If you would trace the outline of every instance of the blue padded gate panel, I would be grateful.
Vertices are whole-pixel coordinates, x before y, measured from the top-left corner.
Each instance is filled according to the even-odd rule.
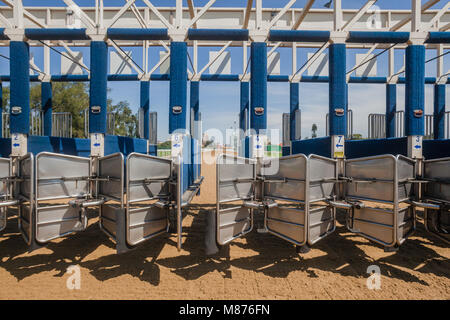
[[[434,139],[444,139],[445,137],[445,84],[436,84],[434,87],[434,120],[433,118],[434,124]]]
[[[439,140],[423,140],[423,155],[425,159],[434,159],[450,157],[450,139],[441,139]]]
[[[346,71],[346,44],[331,44],[329,48],[329,135],[347,135],[347,94]],[[335,113],[335,109],[344,109],[344,115],[338,117]]]
[[[108,45],[103,41],[91,41],[90,52],[91,61],[90,66],[90,101],[89,124],[89,133],[101,133],[106,134],[107,124],[107,81],[108,59]],[[101,108],[99,113],[92,113],[92,106],[98,106]]]
[[[250,128],[255,130],[258,135],[261,130],[265,130],[267,127],[267,43],[253,42],[251,45],[251,91],[250,100],[251,104],[250,117]],[[255,113],[255,109],[260,107],[264,108],[264,112],[261,116]]]
[[[150,119],[149,115],[150,101],[149,102],[150,96],[150,82],[148,81],[141,81],[140,84],[140,106],[143,110],[143,118],[144,116],[143,123],[143,129],[144,137],[140,137],[145,139],[149,139],[150,135]]]
[[[292,146],[292,154],[303,154],[307,155],[313,154],[322,156],[327,157],[331,157],[331,137],[320,137],[322,138],[317,138],[305,140],[296,140],[291,142]]]
[[[386,120],[386,138],[390,138],[395,137],[396,131],[396,124],[395,120],[396,108],[397,105],[396,100],[396,84],[386,84],[386,114],[385,112]]]
[[[170,106],[169,115],[169,134],[173,133],[176,129],[186,129],[186,116],[187,112],[186,108],[187,100],[187,44],[184,42],[171,42],[170,67],[170,95],[169,108]],[[174,114],[172,110],[174,106],[180,106],[182,109],[180,113]]]
[[[405,83],[405,136],[418,135],[424,135],[424,110],[425,70],[425,47],[422,45],[411,45],[406,48],[405,69],[406,74]],[[422,116],[418,117],[414,116],[414,110],[422,110]]]
[[[248,112],[250,99],[249,94],[250,83],[246,81],[244,82],[240,82],[240,107],[239,122],[239,126],[242,131],[245,132],[248,126],[248,120],[245,116],[246,112]]]
[[[296,133],[296,124],[295,113],[299,108],[299,83],[290,83],[290,140],[292,141],[296,139],[295,135]]]
[[[399,138],[378,139],[354,140],[347,140],[345,143],[345,154],[348,159],[379,155],[384,154],[402,155],[407,156],[407,137],[403,137]]]
[[[28,134],[30,125],[30,80],[29,61],[30,57],[29,52],[29,47],[28,43],[21,41],[11,41],[10,44],[10,130],[11,134],[17,133]],[[21,107],[21,113],[15,114],[11,114],[12,107],[17,107]]]
[[[42,82],[41,85],[41,103],[43,114],[43,132],[45,136],[51,136],[52,134],[52,83],[50,82]]]

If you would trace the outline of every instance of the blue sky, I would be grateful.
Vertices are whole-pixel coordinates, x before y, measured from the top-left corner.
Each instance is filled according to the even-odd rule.
[[[203,129],[216,128],[222,130],[233,126],[238,117],[239,107],[239,82],[202,82],[200,88],[200,106],[203,122]],[[376,85],[349,84],[349,107],[354,113],[354,132],[367,136],[367,117],[369,113],[383,113],[385,106],[385,85]],[[300,103],[302,111],[302,137],[310,136],[311,123],[317,123],[319,136],[325,135],[325,115],[328,110],[328,84],[314,84],[300,83]],[[281,114],[289,110],[289,83],[268,83],[268,128],[281,128]],[[152,111],[158,111],[158,140],[164,140],[168,135],[167,121],[168,117],[169,91],[169,82],[155,81],[151,83],[150,102]],[[139,82],[109,82],[109,97],[116,101],[127,100],[135,112],[139,106]],[[230,48],[231,58],[231,74],[242,73],[242,48]],[[410,0],[378,0],[377,5],[382,9],[410,9]],[[291,74],[291,50],[282,48],[278,50],[281,57],[281,74]],[[25,6],[65,6],[62,0],[23,0]],[[60,74],[61,57],[56,52],[51,52],[51,74]],[[387,74],[387,53],[380,56],[377,60],[377,75],[383,76]],[[199,48],[199,69],[207,63],[209,55],[209,50],[219,50],[220,48]],[[432,113],[433,97],[433,89],[432,85],[426,85],[426,113]],[[227,7],[245,6],[246,1],[230,0],[218,0],[214,6]],[[42,70],[43,66],[43,48],[31,48],[36,63]],[[150,52],[150,68],[158,62],[161,47],[151,47]],[[365,50],[348,50],[347,57],[347,70],[355,64],[355,53],[365,53]],[[343,8],[360,8],[366,0],[343,0]],[[298,68],[306,61],[307,54],[316,50],[310,49],[298,49]],[[279,7],[288,2],[287,0],[263,0],[263,7]],[[404,109],[404,85],[398,85],[398,110]],[[132,51],[133,59],[141,65],[142,55],[141,48],[123,48]],[[0,74],[9,74],[9,62],[0,57]],[[151,2],[157,6],[175,6],[175,0],[154,0]],[[426,75],[435,76],[436,65],[434,61],[426,65]],[[404,53],[400,50],[396,50],[396,71],[401,67]],[[105,6],[119,6],[124,4],[126,0],[105,0]],[[89,48],[77,49],[83,52],[83,61],[89,67]],[[75,0],[81,6],[92,6],[96,0]],[[444,72],[450,69],[450,54],[444,57]],[[316,0],[314,7],[322,9],[327,0]],[[194,0],[194,6],[204,5],[208,0]],[[435,50],[427,50],[427,59],[436,56]],[[300,0],[293,7],[303,7],[307,0]],[[0,53],[9,56],[9,48],[0,48]],[[445,5],[446,1],[442,1],[432,8],[439,8]],[[450,100],[450,90],[447,85],[447,105]],[[145,5],[137,0],[137,6]],[[191,57],[193,51],[189,49]]]

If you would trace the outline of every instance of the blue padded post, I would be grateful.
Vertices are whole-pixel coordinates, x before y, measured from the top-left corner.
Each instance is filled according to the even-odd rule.
[[[239,122],[239,126],[243,133],[248,129],[248,123],[245,123],[246,121],[245,113],[248,112],[250,99],[249,94],[250,83],[247,81],[242,81],[244,82],[240,82],[240,107]]]
[[[329,129],[330,136],[337,135],[347,135],[347,94],[346,71],[346,44],[331,44],[329,48]],[[343,109],[344,113],[340,116],[336,115],[336,109]]]
[[[145,136],[140,138],[149,139],[150,135],[150,119],[149,115],[150,103],[150,82],[148,81],[141,81],[140,84],[140,106],[143,110],[143,117],[144,117],[143,121],[144,131],[143,129],[144,135]]]
[[[298,108],[299,110],[299,83],[292,83],[291,81],[290,86],[290,140],[293,141],[296,139],[295,134],[296,122],[295,117],[295,113]]]
[[[405,64],[406,68],[405,91],[405,136],[424,135],[424,110],[425,70],[425,47],[422,45],[411,45],[406,48],[406,53]],[[423,114],[419,117],[415,116],[415,110],[421,110]]]
[[[250,128],[256,131],[256,134],[259,134],[260,130],[265,130],[267,126],[267,44],[263,42],[253,42],[251,45],[251,87],[250,102],[251,106],[250,115]],[[264,113],[259,115],[255,113],[256,108],[262,108]]]
[[[186,42],[171,42],[170,67],[170,95],[169,108],[170,106],[169,115],[169,134],[173,133],[176,129],[186,129],[186,122],[187,86],[187,46]],[[173,111],[173,106],[178,106],[182,108],[181,112],[175,114]]]
[[[30,82],[29,59],[29,47],[28,43],[21,41],[11,41],[10,44],[10,130],[11,134],[17,133],[28,134],[30,125]],[[21,107],[21,113],[15,114],[11,114],[12,107],[16,107],[14,106]]]
[[[41,85],[41,105],[43,113],[43,118],[44,118],[43,122],[44,136],[52,136],[52,83],[50,82],[42,82]]]
[[[434,89],[434,139],[445,139],[445,99],[446,101],[445,92],[445,84],[435,84]]]
[[[102,41],[91,41],[90,50],[90,71],[91,69],[90,78],[90,101],[89,124],[89,133],[99,133],[106,134],[107,128],[107,81],[108,59],[108,46],[106,42]],[[93,113],[91,109],[95,106],[100,106],[100,113]]]
[[[386,134],[386,138],[394,138],[396,134],[396,123],[395,119],[397,103],[396,100],[396,84],[386,84],[386,108],[385,115],[386,121],[385,128]]]

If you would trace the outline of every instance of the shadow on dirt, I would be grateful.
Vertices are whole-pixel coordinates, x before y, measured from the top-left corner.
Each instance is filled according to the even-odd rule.
[[[300,256],[296,253],[293,245],[270,234],[261,234],[254,231],[247,235],[244,241],[237,241],[227,246],[223,246],[217,256],[205,257],[204,249],[205,216],[214,208],[210,205],[193,205],[187,215],[192,217],[192,224],[183,228],[184,243],[182,249],[189,253],[167,258],[158,258],[165,244],[176,246],[174,235],[163,235],[151,240],[132,251],[121,255],[116,254],[114,245],[100,230],[97,224],[91,224],[86,231],[66,237],[58,242],[48,244],[45,248],[26,255],[27,247],[17,229],[17,219],[10,219],[0,242],[0,268],[4,268],[19,281],[38,273],[57,270],[56,277],[62,277],[70,265],[78,265],[87,269],[100,282],[128,274],[155,286],[160,284],[160,267],[169,268],[174,273],[186,280],[196,280],[209,273],[217,272],[224,278],[232,278],[231,267],[257,272],[273,278],[285,278],[293,271],[304,271],[312,278],[318,277],[317,271],[325,271],[356,278],[367,277],[367,266],[378,265],[385,276],[423,285],[429,285],[407,270],[444,277],[450,277],[450,263],[446,257],[440,255],[434,250],[429,248],[429,244],[445,247],[444,242],[427,236],[420,224],[416,234],[420,239],[414,236],[403,244],[397,253],[384,254],[381,247],[363,238],[351,233],[343,226],[339,224],[335,233],[316,244],[310,253]],[[91,260],[86,258],[100,246],[106,246],[111,253]],[[230,246],[248,249],[247,256],[234,258],[230,257]],[[364,246],[377,246],[382,257],[378,259],[365,255]],[[256,215],[255,230],[261,222],[262,215]]]

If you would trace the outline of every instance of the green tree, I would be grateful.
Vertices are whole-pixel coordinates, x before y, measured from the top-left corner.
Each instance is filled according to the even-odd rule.
[[[9,106],[10,88],[8,87],[2,87],[2,102],[3,112],[8,112],[9,110]]]
[[[89,87],[87,83],[81,82],[54,82],[52,85],[53,96],[52,98],[53,112],[70,112],[72,116],[72,131],[73,137],[85,137],[84,131],[85,123],[84,114],[85,110],[89,108]],[[107,105],[107,111],[115,113],[114,134],[117,135],[136,137],[138,134],[138,120],[136,115],[131,110],[127,101],[121,101],[117,104],[113,104],[112,100],[108,98]],[[30,109],[41,109],[41,85],[35,84],[30,87]],[[10,88],[4,88],[4,92],[3,98],[5,101],[5,95],[9,101],[9,90],[5,90]]]
[[[312,138],[316,138],[317,136],[317,129],[318,129],[316,124],[314,123],[312,126],[312,130],[311,128],[312,134]]]

